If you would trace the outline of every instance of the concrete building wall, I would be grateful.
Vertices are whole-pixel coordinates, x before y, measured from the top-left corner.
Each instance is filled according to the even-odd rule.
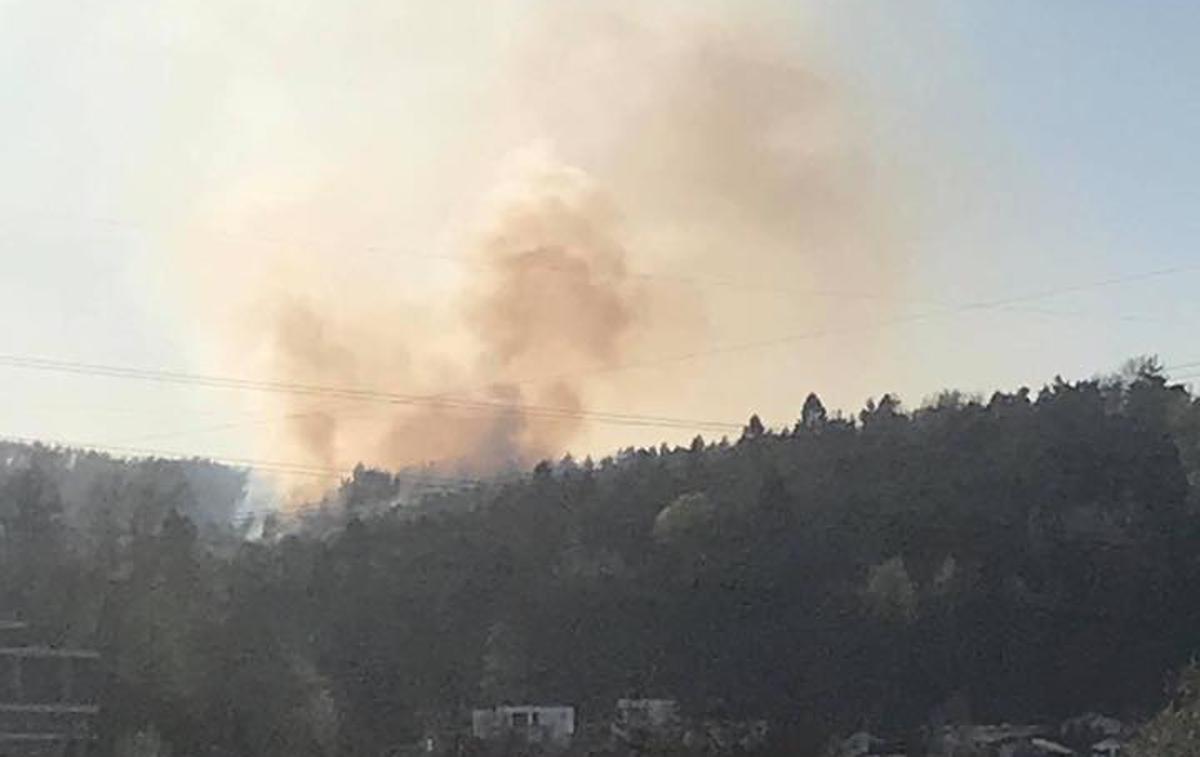
[[[573,706],[509,705],[486,709],[477,709],[472,712],[472,732],[475,737],[485,740],[492,740],[515,737],[532,742],[564,746],[569,744],[575,732],[575,712]]]

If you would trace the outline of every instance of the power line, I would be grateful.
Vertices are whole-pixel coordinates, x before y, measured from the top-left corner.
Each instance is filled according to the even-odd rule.
[[[519,412],[530,417],[554,420],[585,420],[622,425],[670,428],[735,430],[742,428],[740,423],[597,411],[496,401],[475,400],[444,395],[418,395],[364,388],[280,381],[250,379],[154,369],[147,369],[33,356],[0,354],[0,365],[17,368],[112,378],[134,379],[218,389],[245,390],[306,396],[327,396],[350,400],[434,407],[449,409],[482,410],[503,413]]]
[[[0,354],[0,365],[23,368],[194,385],[212,388],[238,389],[306,395],[335,396],[358,401],[367,400],[391,403],[509,412],[519,411],[528,415],[545,419],[584,419],[621,425],[698,430],[740,430],[741,424],[736,423],[605,412],[463,399],[445,395],[411,395],[367,389],[244,379],[173,371],[142,369],[29,356]],[[1064,294],[1199,270],[1200,266],[1180,266],[1039,291],[1011,297],[966,303],[932,312],[915,314],[888,319],[864,326],[824,329],[778,338],[729,345],[650,360],[620,364],[586,372],[550,377],[534,377],[506,383],[520,385],[549,380],[558,380],[600,373],[608,373],[777,346],[835,335],[885,329],[893,326],[930,320],[968,311],[1007,308],[1014,304],[1044,299]],[[235,427],[239,424],[220,424],[197,432]],[[286,416],[280,420],[317,414],[321,411]],[[165,438],[179,433],[168,433],[151,438]]]
[[[229,457],[151,448],[66,440],[49,439],[12,435],[0,435],[0,439],[7,442],[48,447],[80,452],[95,451],[152,459],[167,459],[178,462],[193,460],[204,460],[236,467],[244,467],[262,471],[330,478],[339,478],[350,473],[339,469],[279,461],[272,461],[238,457]]]
[[[250,421],[228,423],[137,437],[138,440],[149,439],[171,438],[198,433],[205,433],[259,425],[271,425],[288,420],[326,415],[346,416],[345,406],[330,408],[320,408],[308,411],[291,413]],[[1068,312],[1025,308],[1025,312],[1055,316],[1063,316],[1087,318],[1092,315],[1082,312]],[[1120,320],[1155,323],[1159,321],[1133,316],[1117,316]],[[729,423],[716,430],[740,430],[741,424]],[[914,315],[912,320],[941,315],[941,313]],[[531,378],[511,383],[518,384],[532,383],[543,379]],[[811,335],[815,337],[839,333],[835,331],[824,331]],[[882,328],[893,324],[884,322],[868,326]],[[645,364],[628,364],[617,369],[640,367]],[[1007,309],[1012,306],[1006,304],[996,304],[996,309]],[[581,374],[559,376],[554,378],[575,378]],[[851,326],[840,333],[852,332],[859,330]],[[675,359],[686,359],[689,354]],[[1152,274],[1165,275],[1167,271]],[[908,321],[898,319],[896,323]]]
[[[1119,285],[1144,280],[1200,270],[1200,265],[1174,267],[1049,289],[1004,298],[969,302],[931,312],[913,314],[887,319],[864,325],[839,328],[825,328],[782,337],[731,344],[706,350],[688,352],[651,360],[630,362],[583,373],[563,374],[551,377],[535,377],[509,382],[518,385],[548,380],[562,380],[597,373],[608,373],[656,366],[791,344],[831,336],[876,331],[900,325],[928,321],[972,311],[1003,309],[1015,304],[1039,300],[1076,292]]]
[[[157,459],[167,459],[177,462],[201,460],[265,472],[340,480],[351,475],[353,470],[294,462],[265,460],[253,458],[203,454],[134,446],[116,445],[77,441],[44,439],[12,435],[0,435],[0,440],[27,445],[38,445],[76,451],[99,451],[121,455]],[[422,472],[401,471],[389,475],[402,482],[417,485],[427,484],[436,485],[443,484],[467,486],[483,483],[483,479]]]

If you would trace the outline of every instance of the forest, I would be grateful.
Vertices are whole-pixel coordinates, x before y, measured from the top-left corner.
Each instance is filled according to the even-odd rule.
[[[862,729],[906,738],[942,721],[1051,722],[1092,710],[1139,722],[1170,716],[1170,685],[1200,647],[1200,400],[1168,379],[1155,360],[1142,358],[1115,375],[976,397],[948,390],[910,410],[885,393],[852,417],[828,412],[815,394],[798,404],[795,425],[771,429],[752,416],[738,439],[696,439],[688,446],[622,450],[610,458],[545,461],[523,474],[415,497],[389,472],[359,468],[305,518],[280,516],[250,530],[238,515],[247,472],[200,460],[120,460],[97,453],[12,443],[0,453],[0,616],[22,619],[47,643],[93,647],[102,653],[100,752],[123,755],[152,739],[158,754],[256,756],[378,755],[468,722],[470,708],[504,703],[571,703],[583,720],[606,717],[619,697],[668,697],[690,712],[768,719],[778,754],[816,753],[832,738]]]

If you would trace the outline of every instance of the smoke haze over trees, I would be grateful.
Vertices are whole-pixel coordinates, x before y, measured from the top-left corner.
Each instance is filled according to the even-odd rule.
[[[105,749],[150,732],[179,754],[294,755],[374,754],[463,719],[469,707],[518,700],[574,703],[583,718],[606,718],[618,696],[675,696],[690,710],[769,718],[783,754],[818,748],[829,736],[862,728],[905,735],[957,708],[982,721],[1048,721],[1090,710],[1146,718],[1163,704],[1163,681],[1197,652],[1200,511],[1200,401],[1144,360],[1119,376],[971,398],[949,391],[910,412],[888,394],[870,402],[854,419],[827,412],[815,395],[799,404],[795,426],[771,430],[752,417],[740,439],[621,451],[616,457],[540,463],[525,476],[394,503],[400,485],[388,474],[360,467],[340,488],[341,515],[250,539],[213,525],[227,519],[245,484],[238,473],[205,463],[119,462],[94,455],[9,445],[0,483],[0,597],[50,641],[96,644],[106,666]]]
[[[1200,139],[1199,3],[883,3],[858,0],[458,0],[212,0],[180,2],[0,2],[0,394],[0,757],[13,741],[57,744],[77,722],[99,726],[94,757],[415,757],[431,734],[461,734],[475,706],[573,705],[581,728],[572,757],[633,757],[597,735],[622,697],[680,724],[677,757],[695,757],[709,724],[769,725],[771,754],[792,757],[858,745],[917,754],[926,737],[1019,726],[1077,721],[1055,734],[1082,753],[1089,720],[1133,756],[1200,750],[1200,383],[1199,324]],[[1135,359],[1112,374],[1079,379],[1138,353],[1172,357]],[[92,704],[92,664],[100,667],[100,714]],[[497,757],[476,742],[453,757]]]
[[[445,45],[467,65],[487,67],[488,90],[447,85],[446,102],[402,98],[380,114],[379,101],[391,95],[386,71],[375,66],[392,33],[377,38],[371,15],[336,14],[329,26],[358,30],[329,50],[295,49],[291,35],[269,35],[271,53],[282,60],[330,55],[329,68],[346,70],[383,90],[346,93],[352,108],[310,112],[294,126],[303,138],[279,141],[188,198],[188,213],[164,241],[174,251],[159,278],[175,284],[214,371],[276,381],[470,398],[503,406],[493,414],[407,404],[370,408],[278,395],[255,396],[248,404],[276,419],[246,427],[265,454],[322,466],[437,464],[445,469],[479,473],[521,467],[579,444],[613,446],[620,435],[580,417],[548,419],[524,411],[530,405],[574,412],[608,406],[641,413],[670,402],[714,412],[712,399],[738,380],[773,384],[769,361],[743,361],[733,370],[704,372],[702,388],[681,356],[744,339],[762,323],[859,324],[892,314],[906,283],[898,258],[907,237],[896,215],[917,191],[870,158],[866,124],[835,77],[820,70],[802,44],[777,33],[759,15],[714,9],[664,13],[642,4],[571,10],[539,2],[520,32],[504,39],[494,61],[475,62],[466,28],[446,32]],[[437,130],[439,160],[408,155],[392,135],[445,110],[453,110]],[[867,297],[808,296],[821,288],[867,292]],[[694,387],[686,396],[663,389],[684,374]],[[419,220],[408,217],[432,197],[441,201]],[[796,291],[763,295],[780,281]]]

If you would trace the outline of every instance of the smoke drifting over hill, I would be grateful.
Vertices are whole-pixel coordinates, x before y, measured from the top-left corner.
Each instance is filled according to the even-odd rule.
[[[851,277],[861,286],[897,286],[889,253],[898,231],[883,202],[889,188],[870,169],[862,135],[836,87],[811,69],[802,53],[744,20],[642,12],[567,12],[546,7],[521,19],[521,33],[474,57],[467,38],[452,41],[463,56],[443,91],[398,97],[396,109],[427,125],[419,134],[386,104],[387,45],[357,52],[341,73],[364,84],[345,113],[301,112],[304,135],[234,169],[207,195],[194,227],[238,230],[223,242],[199,232],[187,237],[192,289],[222,365],[272,381],[363,387],[429,397],[470,398],[490,408],[451,406],[434,400],[386,405],[270,395],[265,400],[278,419],[252,424],[273,456],[332,466],[368,463],[396,467],[435,463],[444,469],[482,474],[605,442],[585,413],[596,408],[634,412],[677,398],[672,414],[728,417],[725,389],[770,381],[771,360],[751,369],[704,371],[670,357],[736,339],[762,338],[764,322],[821,326],[831,316],[830,303],[801,296],[757,297],[725,286],[730,279],[803,289]],[[290,36],[271,51],[283,61],[300,54]],[[716,281],[714,292],[685,283]],[[655,362],[653,371],[624,368]]]
[[[613,365],[621,355],[627,333],[635,324],[638,288],[626,276],[625,252],[613,236],[611,211],[584,175],[567,167],[547,163],[526,168],[471,255],[476,271],[454,304],[477,348],[462,364],[447,369],[438,382],[418,382],[429,400],[398,408],[372,408],[371,417],[341,416],[336,412],[297,413],[291,420],[302,454],[330,465],[361,458],[393,466],[435,461],[471,472],[494,472],[561,452],[579,428],[588,371]],[[438,332],[407,336],[408,342],[395,343],[388,312],[368,313],[362,330],[376,333],[329,333],[330,318],[313,306],[288,303],[273,322],[269,348],[279,376],[337,386],[362,385],[387,388],[392,372],[384,361],[400,347],[405,354],[421,354],[421,339],[437,341]],[[457,408],[440,400],[466,396],[498,408]],[[529,404],[562,412],[558,418],[530,416],[522,407]]]

